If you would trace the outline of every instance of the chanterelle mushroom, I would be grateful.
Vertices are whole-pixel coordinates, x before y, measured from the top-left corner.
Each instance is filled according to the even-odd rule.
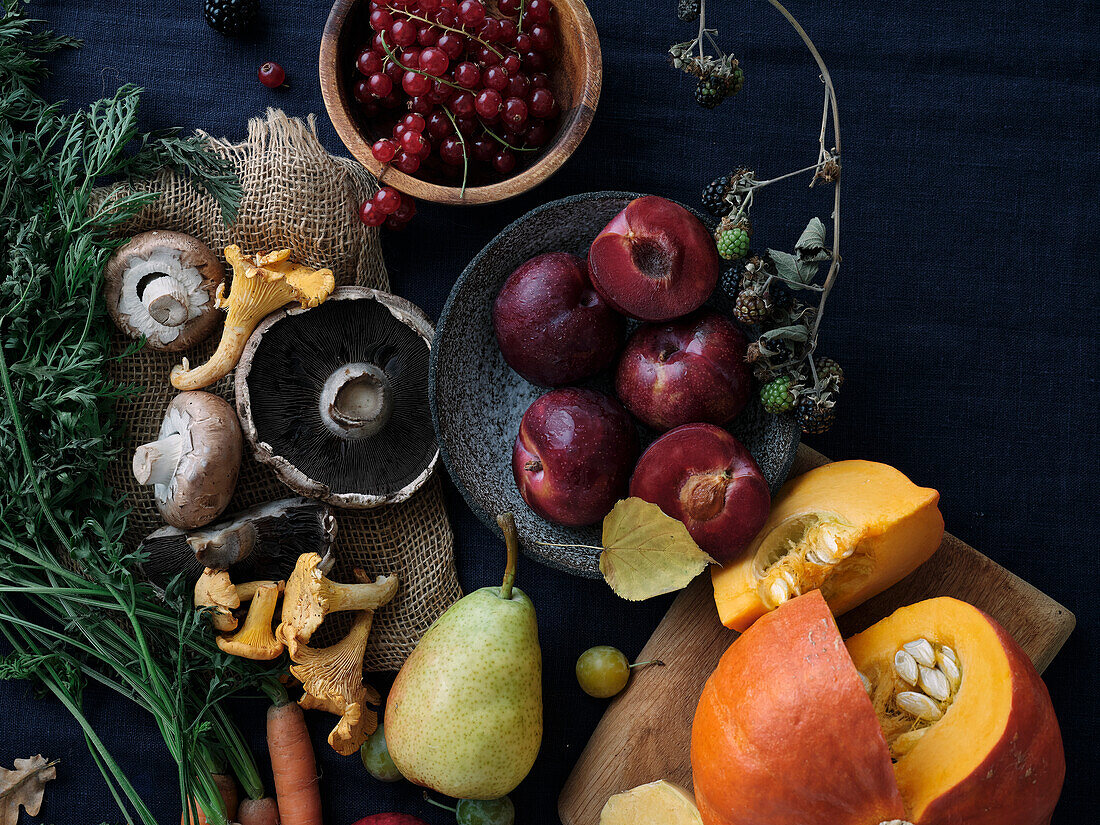
[[[247,258],[235,244],[225,248],[225,255],[234,273],[229,295],[225,295],[224,282],[217,290],[217,307],[227,309],[224,329],[217,350],[204,365],[191,369],[187,358],[171,372],[171,383],[179,390],[201,389],[225,376],[235,367],[250,334],[265,316],[291,302],[296,302],[303,308],[316,307],[324,301],[336,286],[330,269],[315,270],[289,261],[290,250],[280,250]]]
[[[157,508],[167,523],[180,529],[193,529],[207,524],[216,518],[228,505],[234,491],[241,461],[243,443],[239,423],[231,406],[219,396],[203,392],[186,392],[180,394],[169,404],[157,440],[138,447],[133,458],[133,474],[140,484],[153,486]]]
[[[361,287],[341,287],[319,308],[305,312],[293,308],[275,313],[259,325],[248,342],[235,376],[238,415],[257,460],[270,465],[283,482],[298,492],[343,507],[366,508],[407,500],[430,477],[439,453],[431,420],[427,384],[432,325],[417,307],[398,297]]]
[[[104,274],[107,308],[115,324],[133,339],[147,338],[147,346],[157,350],[177,351],[194,346],[212,334],[221,318],[215,306],[216,293],[224,279],[224,268],[215,254],[199,240],[183,233],[164,230],[153,230],[136,235],[114,253],[108,261]]]
[[[275,638],[271,625],[279,595],[279,588],[276,583],[260,583],[256,590],[243,625],[233,636],[218,635],[217,640],[218,647],[225,652],[240,657],[257,660],[270,660],[278,657],[284,648],[282,642]]]
[[[255,581],[234,585],[227,571],[206,568],[196,583],[194,591],[194,604],[197,609],[212,608],[210,614],[214,628],[222,632],[229,632],[237,629],[238,621],[232,611],[238,609],[241,604],[252,600],[261,587],[272,585],[281,593],[286,583],[282,581]]]
[[[336,519],[329,507],[316,500],[297,497],[267,503],[243,510],[226,519],[196,530],[187,531],[172,527],[162,527],[145,538],[140,549],[148,557],[140,564],[143,575],[155,584],[164,587],[181,572],[189,582],[195,581],[206,566],[228,570],[236,580],[263,578],[284,580],[290,576],[300,555],[309,552],[317,552],[326,558],[331,558],[337,529]]]
[[[332,581],[318,568],[322,560],[316,552],[301,555],[295,569],[287,582],[281,618],[280,635],[286,641],[308,642],[328,613],[349,610],[375,610],[390,601],[397,592],[398,580],[395,575],[379,576],[374,583],[347,584]]]
[[[377,714],[366,703],[379,704],[380,696],[374,688],[363,682],[363,661],[373,617],[373,611],[365,610],[358,615],[347,636],[336,644],[323,648],[313,648],[303,644],[290,645],[293,663],[290,667],[291,674],[301,681],[305,692],[299,701],[302,708],[323,710],[338,715],[341,719],[328,737],[329,744],[341,755],[353,755],[377,726]]]

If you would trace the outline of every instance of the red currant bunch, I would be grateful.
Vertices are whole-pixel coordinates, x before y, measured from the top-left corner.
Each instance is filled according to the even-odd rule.
[[[359,216],[362,223],[369,227],[378,227],[384,224],[388,229],[398,230],[403,228],[416,213],[415,203],[412,198],[389,186],[383,186],[373,196],[360,205]]]
[[[555,134],[561,112],[549,75],[557,44],[551,0],[498,0],[494,12],[481,0],[371,0],[366,41],[357,57],[351,92],[364,117],[390,128],[390,136],[376,141],[371,148],[375,160],[407,174],[442,182],[491,180],[512,174],[518,166],[533,159]]]

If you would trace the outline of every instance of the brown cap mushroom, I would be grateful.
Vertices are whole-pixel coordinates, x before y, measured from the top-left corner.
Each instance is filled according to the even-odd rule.
[[[301,555],[295,570],[287,582],[279,632],[284,641],[308,642],[328,613],[349,610],[374,610],[389,602],[397,592],[398,580],[395,575],[379,576],[374,583],[347,584],[332,581],[319,569],[322,559],[316,552]]]
[[[271,624],[279,594],[279,587],[274,583],[261,583],[256,590],[243,625],[233,636],[219,635],[217,639],[218,647],[226,653],[244,658],[266,661],[277,658],[283,650],[283,644],[274,637]]]
[[[435,467],[439,453],[431,418],[427,386],[432,324],[418,308],[401,298],[359,286],[337,288],[324,304],[308,312],[291,308],[272,314],[259,325],[249,340],[236,372],[237,409],[245,433],[258,460],[271,466],[282,481],[300,494],[321,499],[341,507],[364,508],[405,501],[426,482]]]
[[[138,447],[133,458],[133,473],[139,484],[153,485],[157,508],[167,523],[180,529],[191,529],[208,524],[224,511],[234,492],[242,455],[242,437],[240,427],[232,407],[219,396],[203,392],[183,392],[170,403],[161,427],[158,440]]]
[[[169,526],[160,528],[147,536],[140,548],[145,558],[141,565],[143,575],[157,586],[166,587],[173,578],[182,573],[189,584],[197,580],[205,567],[229,570],[234,579],[243,580],[263,578],[284,580],[290,576],[301,553],[316,552],[331,563],[337,528],[336,518],[329,506],[313,499],[294,497],[254,506],[209,526],[188,531]]]
[[[196,345],[211,335],[222,319],[215,305],[216,292],[224,279],[224,268],[215,254],[199,240],[183,233],[164,230],[153,230],[136,235],[114,253],[108,261],[104,272],[106,303],[112,319],[121,330],[134,339],[145,337],[149,348],[166,351],[179,351]]]
[[[305,692],[298,703],[305,709],[319,709],[338,715],[341,719],[328,737],[329,744],[341,755],[353,755],[377,726],[377,714],[366,703],[378,704],[381,700],[378,692],[363,681],[363,662],[374,612],[364,609],[356,618],[347,636],[336,644],[323,648],[313,648],[303,644],[291,645],[292,659],[291,674],[301,681]]]

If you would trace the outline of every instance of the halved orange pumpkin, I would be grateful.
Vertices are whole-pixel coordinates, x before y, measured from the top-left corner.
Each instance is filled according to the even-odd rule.
[[[922,825],[1046,825],[1062,788],[1065,766],[1059,730],[1045,686],[1025,654],[994,620],[970,604],[947,598],[931,599],[902,609],[845,644],[821,594],[815,591],[791,600],[759,620],[731,645],[705,686],[693,724],[691,754],[696,800],[705,825],[807,825],[878,825],[895,820]]]
[[[853,459],[824,465],[788,481],[777,495],[766,523],[738,563],[711,568],[715,599],[722,623],[741,632],[770,610],[807,591],[819,589],[837,616],[894,584],[930,557],[941,544],[944,528],[937,491],[915,485],[904,474],[887,464]]]

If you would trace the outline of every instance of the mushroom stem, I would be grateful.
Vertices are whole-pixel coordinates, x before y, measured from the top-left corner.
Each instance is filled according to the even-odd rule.
[[[132,465],[133,474],[140,485],[168,485],[174,474],[184,450],[184,434],[177,432],[153,442],[139,446],[135,452]]]
[[[498,515],[497,521],[504,534],[507,552],[507,562],[500,594],[501,598],[505,600],[511,600],[518,559],[518,538],[514,516],[510,511]]]
[[[325,426],[337,436],[347,439],[365,438],[377,434],[390,419],[393,404],[387,376],[377,365],[364,363],[351,363],[343,366],[332,373],[325,382],[320,399],[320,413]]]
[[[181,325],[188,320],[190,302],[188,294],[177,280],[167,275],[163,275],[151,281],[145,288],[141,295],[141,299],[151,317],[160,324],[173,327]]]
[[[182,358],[182,364],[172,368],[170,379],[173,386],[182,391],[201,389],[210,385],[227,375],[236,365],[254,326],[243,326],[231,324],[231,319],[227,319],[218,347],[209,360],[201,366],[191,369],[187,358]]]

